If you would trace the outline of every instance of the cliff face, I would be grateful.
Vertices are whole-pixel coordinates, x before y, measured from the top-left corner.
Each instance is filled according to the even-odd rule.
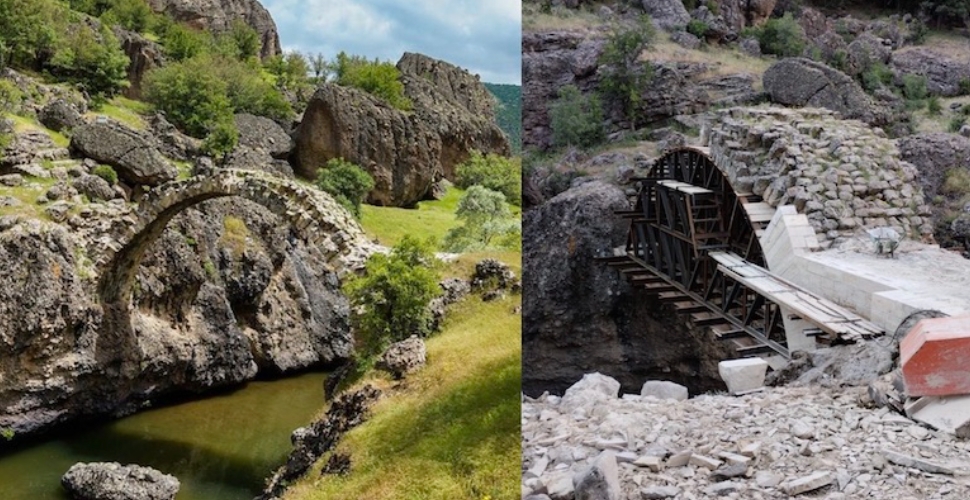
[[[205,202],[178,215],[148,251],[138,272],[130,316],[135,343],[101,331],[105,316],[98,302],[91,263],[85,256],[80,234],[55,224],[2,216],[0,223],[0,311],[0,428],[11,428],[18,436],[37,432],[80,416],[123,413],[171,393],[196,393],[249,380],[259,372],[276,374],[341,361],[351,355],[348,302],[339,289],[339,282],[319,250],[290,237],[290,227],[262,206],[236,198]],[[126,362],[139,369],[125,375],[104,360],[123,350]]]
[[[414,104],[411,112],[401,111],[362,91],[329,84],[322,85],[311,99],[300,125],[294,134],[296,171],[306,177],[315,177],[317,169],[333,158],[341,157],[362,166],[375,177],[376,187],[369,195],[368,202],[381,205],[410,206],[424,198],[435,181],[443,177],[453,179],[456,166],[467,159],[471,149],[504,155],[510,155],[509,141],[495,123],[494,99],[478,78],[450,64],[421,55],[407,53],[398,64],[406,94]]]
[[[167,13],[177,20],[199,29],[204,29],[219,33],[229,31],[234,20],[240,19],[257,31],[262,41],[260,58],[281,54],[281,50],[277,28],[269,12],[256,0],[148,0],[153,11]]]

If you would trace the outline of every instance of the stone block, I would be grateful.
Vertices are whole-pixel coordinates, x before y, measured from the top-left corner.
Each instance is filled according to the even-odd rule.
[[[915,402],[906,406],[906,412],[912,419],[930,426],[938,430],[952,434],[963,439],[970,438],[970,395],[958,395],[954,396],[931,397],[927,396],[921,398]]]
[[[641,396],[651,396],[660,399],[672,399],[680,401],[688,399],[688,388],[673,382],[652,380],[644,383],[641,390]]]
[[[959,317],[931,318],[922,320],[907,334],[900,344],[900,358],[906,394],[910,397],[925,396],[942,396],[970,394],[970,367],[965,360],[970,359],[970,315]]]
[[[833,474],[829,472],[816,472],[816,473],[790,481],[781,485],[781,489],[787,494],[792,496],[815,490],[832,483],[834,478]]]
[[[692,454],[689,461],[690,464],[699,467],[703,467],[708,469],[713,470],[717,469],[723,462],[719,460],[701,455],[697,454]]]
[[[618,476],[617,462],[613,453],[609,451],[605,451],[598,456],[588,468],[573,477],[573,481],[575,500],[619,500],[621,493]]]
[[[768,363],[760,358],[743,358],[741,359],[727,360],[719,362],[718,368],[719,374],[726,384],[730,393],[735,395],[748,392],[762,388],[764,384]]]

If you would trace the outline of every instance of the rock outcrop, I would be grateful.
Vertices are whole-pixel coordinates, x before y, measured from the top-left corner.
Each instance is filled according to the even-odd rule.
[[[522,64],[523,74],[522,107],[523,146],[544,148],[551,145],[552,136],[547,106],[557,98],[560,87],[574,85],[584,92],[596,90],[598,62],[605,43],[602,38],[593,38],[570,32],[546,32],[542,33],[524,33],[522,45]]]
[[[268,10],[263,7],[258,0],[214,0],[210,1],[194,0],[148,0],[153,11],[164,13],[197,29],[209,30],[215,33],[223,33],[229,31],[235,21],[241,20],[254,29],[259,34],[261,41],[260,58],[266,58],[282,53],[277,28]]]
[[[37,116],[38,120],[47,128],[56,131],[69,130],[86,123],[76,106],[62,99],[55,99],[50,102],[41,109]]]
[[[263,149],[272,157],[278,159],[286,159],[289,155],[293,148],[293,141],[284,129],[278,124],[269,118],[246,114],[238,114],[233,118],[239,133],[238,145],[259,149]]]
[[[418,54],[406,53],[398,63],[405,94],[412,101],[412,111],[406,112],[392,107],[382,100],[357,89],[325,84],[318,88],[309,103],[301,123],[294,133],[296,148],[293,157],[298,175],[312,178],[331,158],[343,158],[364,167],[375,178],[375,187],[368,196],[368,203],[381,205],[410,206],[431,194],[434,183],[443,177],[454,181],[456,166],[468,158],[472,149],[506,156],[510,154],[509,141],[495,122],[494,99],[478,78],[453,65]]]
[[[340,395],[332,403],[325,417],[308,426],[295,430],[291,438],[294,448],[289,455],[285,465],[279,468],[268,480],[264,492],[255,500],[271,500],[279,498],[289,484],[305,474],[322,455],[332,449],[346,432],[363,423],[369,416],[368,410],[381,395],[381,391],[369,385],[358,390]]]
[[[644,11],[648,14],[655,25],[664,30],[671,30],[685,27],[690,20],[690,16],[681,0],[642,0],[642,6]]]
[[[629,392],[638,391],[644,379],[666,379],[686,385],[695,392],[723,387],[717,374],[717,362],[727,356],[726,346],[710,343],[705,331],[687,329],[674,313],[647,295],[630,288],[616,272],[594,258],[612,254],[613,248],[626,242],[627,225],[613,214],[614,210],[629,209],[629,202],[621,189],[599,182],[590,182],[565,192],[524,213],[524,233],[530,236],[523,241],[523,389],[528,394],[538,394],[545,390],[560,392],[588,372],[597,371],[618,379]]]
[[[932,221],[934,238],[943,247],[963,247],[970,252],[970,231],[967,230],[970,219],[966,197],[968,193],[961,191],[959,182],[952,183],[949,189],[943,189],[948,175],[955,179],[970,177],[970,139],[957,134],[941,133],[925,133],[904,137],[897,141],[902,158],[914,165],[919,173],[918,178],[924,194],[926,203],[932,207]]]
[[[122,91],[125,96],[132,99],[141,99],[143,90],[142,86],[145,75],[152,69],[161,66],[165,63],[164,50],[162,46],[145,38],[138,33],[122,29],[116,26],[114,32],[121,44],[122,49],[129,58],[130,62],[127,71],[127,77],[130,85]]]
[[[124,466],[117,463],[77,463],[62,476],[61,483],[74,500],[174,500],[180,486],[179,481],[173,476],[162,473],[152,468],[133,465]]]
[[[392,344],[381,356],[377,362],[376,367],[390,373],[397,379],[401,379],[406,375],[421,368],[426,363],[426,349],[424,341],[416,336],[413,335],[407,339]]]
[[[333,158],[343,158],[359,165],[374,177],[375,187],[368,196],[367,202],[380,205],[409,206],[421,200],[441,174],[438,165],[441,149],[441,140],[427,124],[415,114],[401,111],[392,107],[384,101],[358,89],[343,87],[328,83],[320,86],[311,98],[301,123],[294,135],[296,172],[304,177],[315,178],[317,170]]]
[[[859,119],[869,124],[878,126],[890,124],[891,118],[889,112],[875,104],[856,82],[849,76],[824,64],[803,58],[788,58],[775,63],[766,70],[763,76],[764,87],[773,102],[788,106],[825,108],[840,113],[844,119]]]
[[[929,48],[919,47],[914,47],[892,53],[890,65],[896,75],[897,84],[902,84],[905,75],[925,78],[927,91],[932,95],[950,97],[965,94],[970,83],[970,64],[965,57],[952,57]]]
[[[134,185],[146,185],[153,186],[175,179],[178,174],[177,170],[160,152],[149,138],[122,124],[108,119],[104,119],[76,128],[71,138],[71,149],[81,155],[112,166],[117,170],[119,177]]]
[[[495,98],[480,81],[479,77],[451,64],[416,53],[405,53],[397,64],[406,94],[412,101],[414,112],[437,133],[441,143],[441,151],[438,159],[443,177],[454,181],[456,166],[468,159],[470,150],[475,149],[485,154],[492,153],[504,156],[511,155],[508,139],[497,125],[495,117]]]

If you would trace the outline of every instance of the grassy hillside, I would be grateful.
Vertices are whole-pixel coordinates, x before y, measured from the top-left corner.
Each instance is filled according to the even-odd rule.
[[[310,472],[286,493],[285,500],[366,499],[443,499],[493,500],[518,498],[520,464],[521,316],[515,312],[521,305],[520,294],[485,303],[475,294],[452,307],[441,332],[427,339],[428,365],[401,383],[380,372],[372,372],[355,385],[370,383],[380,387],[386,395],[374,406],[370,420],[347,434],[334,452],[351,455],[351,471],[347,476],[320,475],[320,469],[330,456],[325,454]],[[362,224],[368,234],[386,244],[393,244],[405,234],[440,237],[454,222],[453,211],[462,192],[452,187],[442,201],[422,202],[417,210],[363,206]],[[487,257],[499,259],[521,273],[521,253],[492,251],[464,254],[446,266],[444,275],[468,279],[476,262]]]
[[[499,127],[504,131],[509,138],[513,153],[521,152],[521,86],[517,85],[484,83],[485,85],[492,94],[496,96],[499,105],[496,111],[496,116]]]

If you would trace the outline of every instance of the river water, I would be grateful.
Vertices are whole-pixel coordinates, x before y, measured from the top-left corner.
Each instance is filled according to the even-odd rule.
[[[250,500],[259,492],[265,478],[282,463],[290,449],[289,435],[294,429],[308,423],[324,404],[322,386],[325,373],[310,373],[280,380],[251,382],[235,391],[179,404],[149,410],[115,421],[84,429],[71,436],[61,436],[0,456],[0,500],[64,500],[68,498],[60,485],[60,477],[75,462],[111,461],[149,466],[177,477],[182,485],[176,500]]]

